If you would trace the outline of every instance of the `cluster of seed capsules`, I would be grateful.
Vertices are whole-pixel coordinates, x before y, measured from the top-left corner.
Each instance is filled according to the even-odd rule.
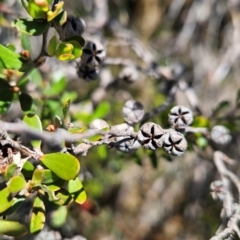
[[[96,80],[99,76],[99,68],[102,62],[105,58],[106,57],[106,53],[102,44],[97,40],[93,41],[87,41],[83,49],[83,53],[82,54],[80,63],[78,65],[77,73],[79,77],[85,80]]]
[[[174,156],[178,156],[182,155],[187,148],[187,142],[183,134],[178,132],[193,122],[193,115],[191,111],[187,108],[183,106],[178,106],[174,107],[170,110],[169,117],[169,121],[173,128],[169,129],[164,129],[159,125],[153,122],[148,122],[142,125],[136,135],[135,137],[130,134],[134,132],[134,125],[138,123],[143,119],[144,115],[144,110],[142,105],[139,101],[129,100],[125,104],[122,110],[122,114],[124,118],[125,123],[117,125],[111,127],[104,121],[99,119],[94,121],[90,126],[90,128],[96,128],[100,129],[104,128],[108,128],[112,131],[118,133],[115,135],[122,135],[115,138],[115,147],[122,152],[131,153],[135,152],[138,148],[143,147],[149,150],[155,150],[159,148],[163,148],[167,153]]]

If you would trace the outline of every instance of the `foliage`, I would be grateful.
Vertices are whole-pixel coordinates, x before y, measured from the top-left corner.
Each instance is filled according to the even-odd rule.
[[[238,222],[240,211],[240,205],[230,187],[232,184],[239,192],[240,181],[235,173],[228,169],[224,163],[233,164],[233,160],[223,153],[232,139],[231,133],[238,130],[239,90],[236,94],[234,105],[228,100],[223,100],[211,107],[210,116],[206,117],[192,83],[186,79],[187,71],[182,64],[170,64],[166,61],[161,65],[151,50],[141,44],[132,33],[128,32],[129,37],[120,37],[125,30],[117,24],[101,25],[106,14],[98,14],[93,25],[89,24],[90,39],[86,41],[82,36],[86,26],[84,21],[67,13],[64,9],[64,2],[53,0],[21,0],[21,6],[27,13],[29,17],[13,19],[11,26],[18,32],[21,49],[9,44],[0,44],[0,172],[1,176],[0,197],[0,233],[12,237],[41,233],[45,225],[50,225],[55,229],[63,228],[69,217],[71,206],[75,209],[83,209],[92,214],[98,214],[98,207],[94,201],[104,202],[107,198],[115,200],[121,181],[126,181],[122,172],[129,159],[142,169],[141,177],[146,179],[149,167],[145,168],[147,158],[155,174],[162,176],[164,170],[160,170],[162,162],[173,166],[178,157],[196,154],[203,158],[211,151],[211,160],[220,176],[221,181],[215,181],[209,186],[214,200],[220,200],[223,206],[221,216],[222,223],[218,231],[212,239],[224,239],[237,234],[240,238]],[[76,74],[83,80],[80,86],[74,83],[69,87],[71,80],[60,70],[54,70],[49,77],[50,68],[46,63],[50,59],[69,67],[76,61]],[[27,202],[31,203],[28,228],[25,221],[16,217],[15,213],[21,210]],[[16,108],[16,102],[22,120],[18,122],[4,121],[4,116],[8,116],[12,108]],[[175,104],[178,91],[183,92],[189,103],[189,107]],[[162,192],[166,192],[172,181],[166,178],[160,187]],[[118,39],[112,42],[98,32],[105,27],[105,33]],[[151,196],[150,188],[142,183],[142,195]],[[41,45],[38,50],[32,42],[35,37],[41,38]],[[141,82],[142,74],[144,79],[157,81],[149,81],[149,89]],[[178,195],[179,188],[174,188],[176,201],[184,201]],[[138,204],[132,204],[129,197],[124,194],[124,200],[138,209]],[[130,51],[132,59],[118,57]],[[179,184],[189,178],[190,173],[184,173],[184,180],[179,179]],[[139,101],[131,100],[136,97],[146,102],[145,106]],[[120,47],[121,54],[111,48],[115,46]],[[119,100],[119,95],[122,100],[127,100],[124,105]],[[167,219],[162,210],[157,212]],[[95,36],[101,36],[102,44]],[[157,106],[146,111],[151,105]],[[105,48],[109,50],[107,58]],[[126,51],[126,45],[131,49]],[[195,188],[188,183],[188,187]]]

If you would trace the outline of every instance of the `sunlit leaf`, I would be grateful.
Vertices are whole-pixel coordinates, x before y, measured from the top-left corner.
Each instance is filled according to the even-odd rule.
[[[27,233],[27,228],[22,224],[18,222],[6,220],[0,220],[0,233],[1,233],[5,235],[16,237],[19,237]]]
[[[209,124],[209,119],[205,117],[201,116],[196,116],[194,119],[193,124],[192,122],[192,126],[197,127],[209,127],[210,123]]]
[[[54,201],[54,204],[61,205],[59,206],[66,205],[67,205],[73,201],[73,200],[70,193],[64,189],[61,189],[56,192],[56,197],[59,199],[56,201]]]
[[[61,153],[52,153],[48,154],[45,154],[41,159],[42,163],[52,171],[58,176],[62,179],[66,180],[70,180],[75,178],[79,172],[80,170],[80,164],[77,158],[69,154]]]
[[[15,176],[11,178],[8,183],[8,188],[11,193],[15,193],[20,191],[26,187],[26,182],[24,178],[20,176]]]
[[[48,2],[45,0],[37,1],[33,0],[29,0],[29,2],[27,10],[30,16],[34,18],[44,18],[45,16],[45,12],[47,12],[49,8],[48,7]],[[38,3],[39,1],[39,5]]]
[[[46,220],[45,213],[45,207],[43,201],[37,196],[34,200],[33,209],[30,222],[30,232],[33,234],[35,234],[41,231],[45,223],[45,218]]]
[[[55,192],[57,191],[65,185],[66,181],[62,179],[59,179],[53,182],[54,183],[47,184],[48,189],[51,191]]]
[[[25,198],[14,198],[11,207],[10,207],[5,211],[0,214],[0,216],[7,216],[12,214],[17,211],[22,204],[25,200]]]
[[[63,11],[57,15],[54,19],[54,21],[53,19],[54,23],[60,26],[62,26],[67,20],[67,12],[65,11]]]
[[[80,204],[82,204],[86,201],[87,197],[86,193],[81,182],[79,178],[77,177],[76,179],[72,180],[71,179],[68,183],[68,191],[72,196],[75,201],[76,202]]]
[[[10,69],[15,69],[17,70],[21,68],[22,64],[22,62],[20,60],[20,56],[16,53],[4,46],[0,44],[0,70],[1,68]]]
[[[39,118],[36,114],[30,113],[28,114],[26,114],[23,119],[24,122],[31,127],[40,132],[42,132],[42,124]],[[41,145],[41,141],[39,140],[32,140],[31,143],[34,148],[39,149],[40,149]]]
[[[17,28],[17,30],[23,33],[30,35],[37,36],[41,35],[46,31],[49,26],[48,22],[44,21],[44,20],[26,19],[16,19],[12,24],[12,26]]]
[[[38,185],[42,183],[43,178],[44,174],[44,170],[42,169],[35,169],[34,173],[33,171],[32,182],[36,185]]]
[[[25,34],[26,33],[21,33],[20,37],[21,41],[21,44],[24,50],[28,50],[31,56],[32,56],[32,49],[29,35]]]
[[[32,178],[33,173],[35,168],[33,164],[28,161],[27,160],[23,166],[22,171],[22,172],[24,176],[28,178]]]
[[[4,178],[6,182],[7,181],[12,177],[13,177],[16,172],[18,168],[18,167],[15,163],[11,163],[13,164],[8,165],[4,174]]]
[[[50,170],[48,169],[43,169],[43,176],[42,183],[45,184],[50,184],[58,180],[59,178],[57,175]]]
[[[47,21],[52,21],[60,12],[61,11],[64,4],[64,2],[63,1],[59,2],[60,3],[54,5],[54,11],[48,11],[47,14]]]
[[[13,204],[13,200],[11,196],[11,194],[8,188],[3,188],[5,189],[0,190],[0,213],[1,213],[5,211]]]
[[[57,45],[57,40],[56,36],[53,36],[50,40],[48,45],[47,52],[49,56],[53,56],[55,53]]]
[[[74,58],[79,58],[82,54],[82,48],[80,44],[76,41],[74,40],[69,41],[67,42],[70,43],[73,47],[73,49],[71,53],[74,55]]]

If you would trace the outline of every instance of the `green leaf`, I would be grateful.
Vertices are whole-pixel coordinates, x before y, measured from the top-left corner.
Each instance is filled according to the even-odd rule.
[[[104,101],[100,103],[97,107],[95,111],[92,115],[92,119],[103,118],[108,114],[111,108],[111,106],[109,102],[105,101]]]
[[[21,93],[19,96],[19,100],[22,111],[30,111],[33,103],[33,100],[31,96],[27,93]]]
[[[51,82],[51,85],[43,90],[44,95],[48,96],[49,97],[55,96],[59,95],[62,91],[64,91],[67,84],[67,80],[64,76],[59,79],[55,80],[54,82],[54,79],[52,84]]]
[[[64,224],[66,221],[67,216],[68,212],[67,207],[65,206],[59,206],[61,207],[57,207],[59,208],[53,212],[50,217],[51,217],[51,226],[53,226],[55,228],[59,228],[64,225]]]
[[[46,0],[42,0],[39,5],[38,3],[37,5],[37,1],[33,0],[29,0],[29,2],[27,10],[30,16],[34,18],[44,18],[45,16],[45,12],[47,12],[49,10],[48,3]]]
[[[42,183],[45,184],[50,184],[58,180],[59,178],[57,175],[50,170],[48,169],[44,169],[43,172],[43,178]]]
[[[60,189],[60,190],[55,193],[57,194],[55,194],[58,199],[57,201],[54,201],[54,204],[61,205],[59,206],[66,205],[67,205],[73,201],[73,200],[70,194],[67,190],[63,189]]]
[[[208,145],[208,141],[205,137],[201,136],[197,138],[196,142],[199,147],[203,149]]]
[[[17,70],[21,68],[22,64],[22,62],[20,60],[20,55],[19,55],[6,47],[0,44],[0,70],[1,68],[10,69],[15,69]]]
[[[54,23],[60,26],[62,26],[67,20],[67,12],[65,11],[63,11],[57,15],[54,19],[54,21],[53,19]]]
[[[37,196],[34,201],[33,207],[33,211],[31,217],[30,228],[30,232],[33,234],[35,234],[41,231],[45,223],[45,218],[46,220],[45,213],[45,207],[43,201]]]
[[[72,44],[73,48],[72,52],[71,52],[74,56],[75,59],[80,57],[82,54],[82,48],[80,44],[76,41],[74,40],[70,40],[72,41],[68,41],[68,43]]]
[[[18,222],[5,220],[0,220],[0,233],[1,233],[5,235],[16,237],[19,237],[27,233],[27,228],[22,224]]]
[[[21,33],[21,44],[24,50],[28,50],[31,56],[32,56],[32,49],[30,40],[29,35],[25,34],[26,33]]]
[[[26,199],[24,198],[14,198],[13,201],[12,206],[2,213],[1,212],[0,216],[7,216],[12,214],[17,211],[22,204]]]
[[[52,153],[44,155],[41,159],[42,163],[48,168],[52,171],[58,176],[62,179],[66,180],[70,180],[75,178],[79,172],[80,170],[80,164],[77,158],[69,154],[61,153]]]
[[[75,201],[76,202],[80,204],[82,204],[86,201],[87,197],[86,193],[81,182],[79,178],[77,177],[76,179],[72,180],[71,179],[68,183],[68,191],[72,196]]]
[[[26,187],[26,182],[24,178],[20,176],[15,176],[11,178],[8,183],[8,188],[11,193],[15,193],[20,191]]]
[[[36,114],[31,113],[24,115],[23,121],[29,126],[35,129],[40,132],[42,132],[42,124],[39,118]],[[39,140],[35,140],[31,141],[32,146],[37,149],[40,149],[41,145],[41,141]]]
[[[13,202],[14,202],[11,196],[10,192],[8,188],[3,188],[5,189],[0,190],[0,213],[4,212],[5,211],[12,206]]]
[[[59,179],[54,182],[49,184],[47,184],[48,189],[53,192],[55,192],[59,190],[60,189],[65,185],[66,181],[62,179]]]
[[[210,124],[209,119],[202,116],[196,116],[194,119],[193,124],[192,122],[192,126],[197,127],[209,127]]]
[[[5,181],[9,181],[11,177],[13,177],[16,172],[18,168],[18,167],[15,163],[11,163],[13,164],[8,165],[4,174],[4,177]]]
[[[62,2],[58,2],[60,3],[54,5],[54,11],[48,11],[47,14],[47,21],[49,21],[49,22],[53,20],[60,12],[61,11],[64,4],[63,0]]]
[[[54,202],[59,200],[60,199],[56,197],[55,192],[56,191],[52,191],[49,187],[50,186],[44,185],[40,185],[41,189],[48,194],[48,199],[50,202]]]
[[[65,120],[68,116],[69,114],[70,105],[71,103],[71,99],[68,98],[68,100],[67,98],[63,105],[63,114]]]
[[[53,56],[55,53],[57,45],[57,40],[56,36],[53,36],[50,40],[48,45],[47,52],[49,56]]]
[[[12,88],[11,88],[6,80],[0,78],[0,115],[6,112],[9,108],[12,102],[13,98],[13,93]],[[1,51],[0,54],[1,56]]]
[[[65,39],[66,43],[67,42],[71,41],[69,42],[74,41],[75,41],[79,43],[82,48],[85,46],[85,39],[83,37],[79,36],[75,36]]]
[[[68,54],[72,53],[73,47],[73,45],[67,42],[61,42],[58,46],[56,50],[56,56],[61,56],[63,54]]]
[[[18,28],[17,29],[17,30],[23,33],[33,36],[37,36],[41,35],[46,31],[49,26],[49,23],[43,20],[27,19],[17,19],[12,23],[12,27]]]
[[[44,173],[43,169],[35,169],[35,171],[33,173],[32,180],[35,185],[37,185],[41,184],[43,179]]]
[[[80,44],[76,41],[70,41],[68,42],[61,42],[57,48],[56,51],[56,57],[60,60],[62,61],[69,60],[73,59],[78,58],[80,57],[82,53],[82,49]]]
[[[56,56],[58,60],[63,61],[73,60],[75,58],[73,54],[61,54],[63,55]]]
[[[22,171],[22,172],[24,176],[28,178],[32,178],[33,173],[35,168],[32,163],[31,163],[28,161],[27,160],[23,166]]]
[[[221,101],[215,109],[213,109],[212,116],[216,116],[218,115],[223,111],[230,106],[230,102],[228,101]]]

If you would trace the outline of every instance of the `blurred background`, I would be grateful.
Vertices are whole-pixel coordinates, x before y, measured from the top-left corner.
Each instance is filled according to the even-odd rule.
[[[195,92],[198,99],[200,112],[193,108],[194,113],[208,122],[210,128],[217,124],[226,125],[231,131],[233,138],[232,144],[221,150],[238,161],[239,155],[239,126],[238,109],[234,107],[240,83],[239,79],[240,71],[239,63],[240,45],[240,2],[235,0],[94,0],[80,0],[76,1],[64,1],[67,12],[86,20],[86,31],[83,36],[86,39],[99,38],[107,50],[106,64],[101,67],[100,80],[89,82],[79,79],[76,73],[77,62],[60,62],[51,58],[37,71],[30,75],[31,80],[26,86],[29,92],[36,100],[36,105],[41,106],[38,111],[46,126],[51,123],[56,114],[61,115],[59,105],[69,96],[73,102],[71,109],[73,123],[77,126],[88,127],[90,122],[96,118],[102,118],[112,125],[124,123],[121,111],[126,100],[134,98],[142,103],[146,112],[164,102],[168,93],[166,79],[169,74],[181,75]],[[83,206],[72,204],[65,209],[47,206],[48,212],[46,228],[38,236],[28,236],[21,239],[46,239],[131,240],[209,240],[215,233],[220,222],[221,203],[211,199],[209,188],[210,183],[219,178],[218,174],[212,162],[212,148],[207,146],[200,147],[190,143],[189,151],[181,157],[170,159],[159,151],[153,152],[142,149],[133,154],[128,154],[103,146],[91,148],[86,157],[80,157],[82,171],[80,176],[83,180],[88,199]],[[11,28],[11,21],[26,15],[19,0],[0,1],[0,43],[5,44],[10,43],[20,46],[17,32]],[[147,74],[143,71],[138,71],[138,78],[132,83],[124,82],[119,75],[125,64],[121,64],[123,59],[139,66],[140,70],[148,70]],[[22,116],[18,106],[14,103],[8,113],[1,118],[11,122]],[[167,119],[169,108],[150,119],[165,128],[169,127]],[[192,104],[187,99],[184,91],[178,91],[174,105],[181,104],[192,108]],[[31,200],[13,217],[28,221]],[[227,106],[219,116],[212,116],[212,111],[223,101],[228,101]],[[166,73],[166,77],[149,73],[149,65],[152,69],[161,67],[161,73]],[[48,91],[55,83],[59,83],[59,90],[54,92]],[[101,88],[108,79],[110,83],[101,94]],[[240,169],[238,165],[233,169],[239,175]],[[33,39],[33,44],[39,45],[39,39]],[[115,59],[120,59],[119,64],[113,63]],[[47,103],[40,103],[44,96]],[[140,126],[135,127],[136,132]]]

